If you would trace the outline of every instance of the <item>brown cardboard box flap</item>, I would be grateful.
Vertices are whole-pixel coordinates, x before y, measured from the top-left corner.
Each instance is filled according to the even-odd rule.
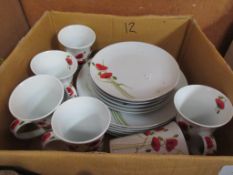
[[[217,174],[224,165],[233,164],[233,159],[230,157],[205,157],[197,156],[193,157],[187,156],[177,156],[145,154],[135,155],[137,154],[127,154],[123,155],[119,154],[97,153],[79,153],[63,152],[29,151],[7,151],[3,152],[0,152],[0,157],[4,157],[6,159],[0,159],[0,165],[7,165],[20,166],[32,171],[42,174],[61,174],[92,175],[120,175],[135,175],[139,174],[148,175],[174,174],[181,175],[196,175]]]

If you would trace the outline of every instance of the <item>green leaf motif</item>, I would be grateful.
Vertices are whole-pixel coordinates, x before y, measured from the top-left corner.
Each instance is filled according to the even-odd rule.
[[[98,75],[101,75],[101,72],[98,72]]]
[[[178,137],[180,135],[176,134],[172,137]]]
[[[224,97],[222,96],[217,97],[220,99],[224,99]]]
[[[95,64],[96,63],[92,62],[92,65],[95,66]]]
[[[111,77],[115,80],[117,80],[117,77],[115,76]]]

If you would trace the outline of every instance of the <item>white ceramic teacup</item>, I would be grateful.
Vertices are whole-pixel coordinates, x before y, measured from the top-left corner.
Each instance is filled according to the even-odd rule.
[[[145,133],[141,133],[123,137],[114,139],[110,141],[110,152],[113,153],[145,153],[170,154],[189,154],[188,149],[185,138],[181,130],[178,125],[174,122],[172,122],[162,127],[151,130],[146,131]]]
[[[11,113],[16,119],[11,123],[10,128],[11,132],[19,139],[29,139],[41,135],[47,131],[50,127],[50,118],[52,114],[55,110],[61,103],[63,99],[64,95],[64,89],[62,83],[55,77],[48,75],[39,75],[33,76],[28,78],[20,83],[13,91],[10,96],[9,103],[9,109]],[[34,124],[35,128],[29,131],[25,131],[25,128],[29,125],[31,125]]]
[[[61,143],[64,145],[63,150],[80,151],[92,151],[97,149],[100,145],[103,137],[105,133],[109,127],[111,119],[111,115],[110,111],[106,105],[98,99],[90,97],[78,97],[69,100],[60,105],[54,113],[51,120],[52,131],[44,134],[42,138],[42,144],[45,149],[49,148],[50,149],[58,149],[55,147],[51,147],[52,143],[56,141],[62,141]]]
[[[57,50],[49,50],[40,53],[33,57],[30,64],[31,69],[33,73],[37,75],[41,74],[45,74],[52,75],[58,78],[63,83],[65,90],[67,98],[72,98],[77,96],[77,93],[75,88],[73,87],[72,82],[74,73],[77,71],[78,65],[75,59],[70,53]]]
[[[229,99],[222,93],[214,88],[202,85],[189,85],[182,88],[177,91],[174,97],[174,103],[176,108],[178,112],[177,119],[176,117],[177,122],[184,132],[190,135],[191,137],[197,134],[203,138],[208,137],[214,139],[212,134],[215,129],[225,125],[232,119],[233,113],[233,108],[231,103]],[[217,147],[215,145],[215,149],[208,150],[202,151],[205,153],[212,154],[210,153],[216,151]]]
[[[94,43],[96,39],[96,35],[94,31],[89,27],[84,25],[79,24],[76,24],[72,25],[66,26],[59,31],[58,36],[58,40],[60,44],[64,47],[65,51],[69,52],[70,53],[77,59],[79,64],[83,64],[84,63],[91,53],[91,48]]]

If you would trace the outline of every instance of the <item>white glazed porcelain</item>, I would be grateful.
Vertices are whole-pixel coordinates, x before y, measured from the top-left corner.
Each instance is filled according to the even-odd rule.
[[[189,154],[187,145],[183,134],[179,127],[175,122],[172,122],[167,125],[163,126],[163,127],[152,130],[149,130],[144,133],[141,133],[133,135],[120,138],[114,139],[110,141],[110,152],[113,153],[147,153],[168,154]]]
[[[92,150],[95,145],[101,141],[110,124],[111,118],[111,114],[108,108],[104,103],[99,100],[95,98],[89,97],[78,97],[69,100],[60,105],[54,113],[51,120],[52,132],[49,133],[49,137],[47,133],[46,133],[43,140],[43,146],[46,147],[50,143],[54,141],[60,140],[66,143],[68,147],[66,148],[69,149],[70,147],[71,144],[73,148],[77,148],[76,151],[87,151]]]
[[[212,142],[216,143],[212,135],[212,134],[215,129],[225,125],[232,119],[233,113],[233,108],[231,103],[229,99],[221,92],[211,87],[203,85],[190,85],[182,88],[176,92],[174,99],[174,103],[177,110],[179,114],[178,114],[176,119],[178,123],[185,133],[189,134],[192,137],[197,134],[203,138],[207,137],[212,138]],[[203,151],[204,154],[210,154],[214,152],[217,148],[216,144],[214,144],[214,148],[209,149],[207,147],[203,147],[208,149]]]
[[[91,61],[90,73],[92,78],[94,82],[100,89],[114,97],[125,100],[130,101],[146,101],[158,98],[163,95],[173,90],[178,82],[180,73],[179,67],[175,60],[169,53],[162,49],[154,45],[141,42],[121,42],[119,43],[113,44],[106,47],[101,50],[95,55]]]
[[[81,64],[88,58],[91,53],[91,48],[94,43],[96,39],[96,35],[94,31],[89,27],[84,25],[78,24],[73,24],[75,25],[70,25],[66,26],[59,31],[58,36],[58,40],[60,43],[60,44],[64,46],[65,50],[66,51],[70,53],[77,59],[79,64]]]
[[[233,110],[232,105],[229,99],[222,93],[214,88],[202,85],[190,85],[182,88],[177,91],[174,98],[174,103],[177,110],[179,114],[178,119],[182,119],[189,124],[193,125],[191,128],[189,127],[190,132],[212,132],[213,130],[226,124],[232,119],[233,114]]]
[[[80,93],[79,95],[82,96],[88,95],[89,92],[93,91],[92,96],[96,97],[105,103],[110,108],[113,110],[125,113],[134,114],[139,114],[148,113],[159,109],[165,105],[170,101],[169,96],[173,95],[170,93],[165,96],[160,98],[161,99],[150,101],[151,102],[136,103],[116,101],[117,100],[110,98],[112,97],[105,96],[108,94],[103,94],[103,92],[98,90],[92,81],[91,78],[89,71],[89,64],[85,64],[81,70],[78,77],[76,85]]]
[[[67,97],[70,98],[77,96],[76,90],[75,89],[72,84],[73,75],[77,70],[78,66],[77,62],[73,56],[70,53],[57,50],[48,50],[50,51],[45,51],[38,54],[32,58],[30,65],[32,72],[37,75],[41,74],[45,74],[52,75],[60,79],[64,86]]]
[[[54,111],[61,103],[63,99],[64,93],[64,89],[62,83],[56,78],[52,76],[48,75],[39,75],[30,77],[18,84],[11,94],[9,101],[9,109],[11,113],[16,119],[11,124],[10,129],[13,134],[18,138],[23,139],[27,139],[35,137],[43,134],[50,125],[50,116]],[[35,130],[26,132],[20,132],[21,128],[33,123],[38,127]]]
[[[175,107],[174,106],[173,101],[170,101],[169,103],[159,110],[145,114],[140,114],[134,115],[136,114],[123,113],[125,112],[112,111],[112,118],[110,127],[108,131],[108,132],[112,134],[120,132],[120,135],[126,135],[144,131],[150,129],[157,127],[170,121],[175,117],[176,113]],[[98,96],[95,91],[90,75],[89,69],[89,65],[85,64],[80,71],[76,82],[77,91],[80,97],[81,96],[85,96],[98,97]],[[180,77],[179,82],[174,90],[176,91],[180,88],[186,85],[187,85],[187,81],[183,73],[181,71],[180,73]]]

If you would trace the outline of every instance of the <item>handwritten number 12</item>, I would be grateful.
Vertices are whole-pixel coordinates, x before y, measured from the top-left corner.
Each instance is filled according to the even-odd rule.
[[[125,32],[128,33],[137,33],[135,30],[135,22],[131,22],[127,23],[123,23],[125,24]]]

